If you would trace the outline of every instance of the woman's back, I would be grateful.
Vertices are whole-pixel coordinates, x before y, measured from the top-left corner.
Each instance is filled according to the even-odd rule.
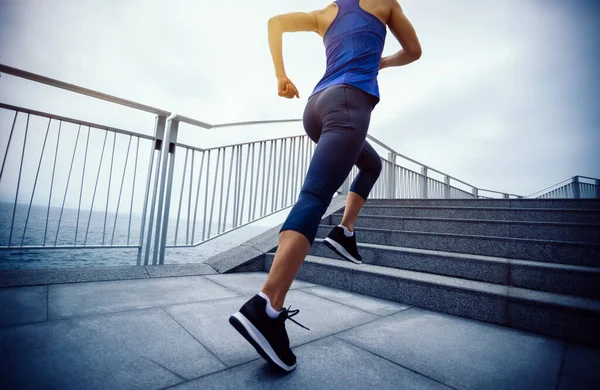
[[[379,98],[379,92],[377,77],[386,36],[386,26],[378,17],[362,8],[357,0],[338,0],[334,6],[335,16],[333,20],[327,27],[323,35],[323,39],[326,50],[327,66],[325,74],[314,89],[313,94],[317,93],[332,85],[343,84],[351,85]]]

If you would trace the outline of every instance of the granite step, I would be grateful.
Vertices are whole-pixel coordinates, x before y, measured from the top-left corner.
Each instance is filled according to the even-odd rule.
[[[465,219],[402,217],[379,215],[371,215],[361,212],[355,225],[358,228],[372,228],[398,230],[476,235],[517,238],[554,240],[561,241],[586,242],[600,244],[600,224],[567,223],[561,222],[544,222]],[[337,225],[341,223],[343,217],[343,213],[336,213],[330,216],[330,225]]]
[[[493,323],[592,345],[600,345],[600,333],[596,331],[600,326],[600,300],[531,290],[478,281],[366,264],[357,265],[346,261],[313,256],[307,256],[296,278],[305,281],[394,301],[431,310]],[[267,254],[265,261],[265,271],[269,271],[275,254]]]
[[[600,268],[586,267],[511,259],[505,258],[438,251],[371,244],[359,244],[358,248],[363,260],[363,264],[368,264],[455,277],[472,280],[556,293],[600,299]],[[310,251],[311,255],[335,259],[341,259],[338,255],[325,246],[322,239],[316,239]]]
[[[446,218],[480,220],[524,221],[545,222],[596,223],[600,223],[600,209],[547,208],[522,208],[488,207],[430,206],[429,205],[417,206],[377,205],[365,205],[361,210],[361,214],[368,215],[425,218]]]
[[[530,208],[550,208],[567,209],[571,208],[580,209],[593,209],[600,210],[600,199],[368,199],[365,206],[382,206],[386,205],[399,206],[423,206],[444,207],[448,206],[461,207],[469,207],[471,208],[478,207],[509,208],[513,209]]]
[[[462,253],[525,260],[593,267],[600,267],[600,244],[580,243],[546,240],[540,240],[443,233],[415,232],[410,231],[364,228],[356,230],[357,238],[360,243],[394,246],[442,251],[447,252]],[[317,232],[317,238],[325,238],[334,226],[330,225],[320,225]]]

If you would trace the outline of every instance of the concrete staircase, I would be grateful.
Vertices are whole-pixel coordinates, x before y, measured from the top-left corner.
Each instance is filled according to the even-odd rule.
[[[323,220],[316,241],[298,275],[299,279],[442,312],[593,345],[600,345],[600,200],[368,200],[356,224],[356,232],[363,264],[357,265],[341,259],[322,243],[332,227],[341,222],[343,209]],[[265,268],[269,271],[273,258],[272,252],[265,260]]]

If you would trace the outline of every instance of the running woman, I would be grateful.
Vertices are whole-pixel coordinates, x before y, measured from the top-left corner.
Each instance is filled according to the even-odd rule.
[[[338,0],[323,9],[308,13],[290,13],[272,17],[268,23],[268,38],[277,80],[279,96],[290,99],[299,97],[298,90],[285,71],[282,53],[282,35],[286,32],[315,32],[323,38],[327,61],[326,71],[309,98],[303,116],[303,123],[306,133],[317,145],[298,199],[281,229],[278,248],[268,277],[261,291],[230,317],[230,322],[247,341],[270,363],[286,371],[296,368],[296,358],[291,349],[284,321],[296,315],[298,310],[291,311],[283,307],[285,297],[315,238],[319,224],[335,193],[342,185],[355,164],[360,171],[351,185],[342,222],[332,230],[326,239],[326,245],[345,258],[356,263],[362,262],[357,250],[354,225],[360,210],[381,173],[381,159],[366,139],[371,113],[380,98],[377,76],[380,69],[406,65],[420,59],[421,47],[414,29],[396,0]],[[387,25],[402,47],[396,54],[381,58],[387,30]]]

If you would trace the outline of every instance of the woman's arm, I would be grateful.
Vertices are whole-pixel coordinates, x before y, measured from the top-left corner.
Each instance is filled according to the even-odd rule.
[[[388,67],[401,66],[411,63],[419,59],[422,53],[421,46],[413,26],[404,13],[399,4],[396,1],[393,7],[388,25],[393,34],[397,39],[402,47],[402,49],[392,56],[382,58],[381,65],[381,69]]]
[[[278,90],[279,96],[288,98],[299,97],[298,91],[294,84],[289,79],[286,74],[283,60],[282,47],[282,37],[284,32],[297,32],[301,31],[314,32],[318,32],[317,12],[305,13],[298,12],[279,15],[269,19],[268,26],[268,36],[270,49],[275,69],[276,76],[278,80]]]

